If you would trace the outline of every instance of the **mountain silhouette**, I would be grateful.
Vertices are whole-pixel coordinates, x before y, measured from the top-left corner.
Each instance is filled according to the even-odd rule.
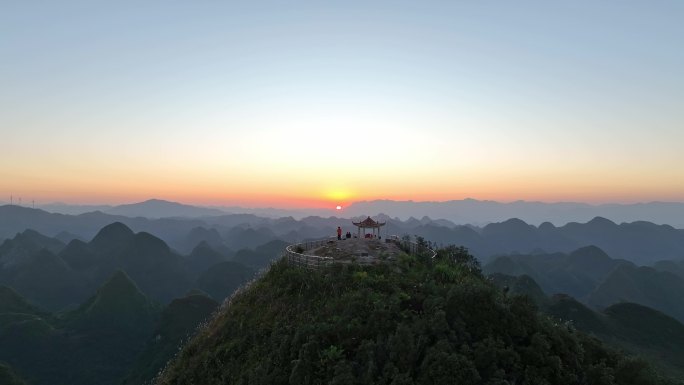
[[[240,263],[232,261],[225,261],[216,264],[210,267],[198,278],[197,283],[198,287],[217,301],[222,302],[225,298],[229,296],[239,287],[247,282],[255,276],[256,271]]]
[[[6,268],[19,265],[25,262],[28,257],[44,249],[56,254],[64,247],[64,243],[56,239],[47,237],[33,230],[28,229],[19,233],[12,239],[5,240],[0,246],[0,267]]]
[[[205,208],[157,199],[151,199],[146,201],[137,203],[116,206],[106,210],[106,214],[121,215],[131,217],[162,218],[171,217],[192,217],[215,216],[227,214],[224,211],[216,209]]]
[[[173,301],[164,309],[146,297],[128,275],[118,270],[86,301],[74,310],[63,313],[51,314],[39,310],[11,289],[0,287],[0,361],[7,361],[18,374],[35,385],[84,385],[97,384],[110,385],[121,384],[121,380],[132,373],[137,380],[129,383],[141,384],[143,380],[149,381],[164,364],[177,350],[180,343],[193,334],[199,323],[210,315],[218,304],[204,294],[187,296]]]
[[[65,244],[67,244],[73,240],[77,239],[83,241],[84,239],[77,235],[69,232],[67,231],[61,231],[53,237],[55,239],[60,241]]]
[[[540,284],[545,293],[549,294],[564,293],[576,298],[585,299],[595,288],[599,286],[616,267],[623,264],[632,264],[626,261],[612,259],[600,248],[593,246],[588,246],[576,250],[568,254],[562,253],[545,254],[511,255],[496,258],[482,268],[487,274],[498,273],[516,276],[527,275]]]
[[[7,313],[36,314],[42,314],[43,311],[31,304],[23,297],[11,288],[4,286],[0,286],[0,314]]]
[[[571,222],[585,222],[595,217],[604,217],[616,222],[631,222],[637,220],[645,220],[657,223],[668,223],[677,227],[684,227],[684,203],[670,202],[654,202],[630,204],[608,204],[594,205],[583,203],[564,202],[552,203],[525,201],[517,201],[508,203],[473,199],[465,199],[439,202],[425,202],[380,200],[355,202],[344,209],[345,213],[350,216],[372,215],[378,213],[390,213],[394,216],[402,218],[429,216],[431,218],[442,218],[458,224],[471,224],[480,225],[503,221],[509,218],[519,218],[530,224],[538,224],[549,222],[559,225]]]
[[[102,228],[93,239],[89,242],[93,249],[101,253],[104,253],[118,251],[131,241],[134,237],[134,232],[126,225],[120,222],[114,222]]]
[[[250,227],[246,228],[234,227],[227,233],[225,237],[227,244],[231,245],[232,248],[236,249],[249,248],[254,248],[268,242],[278,238],[272,231],[266,228],[259,228],[255,229]]]
[[[489,279],[497,286],[501,288],[511,295],[520,295],[525,296],[532,300],[537,306],[544,307],[548,302],[548,298],[544,293],[539,285],[532,278],[527,275],[523,275],[515,276],[497,273],[489,274]]]
[[[539,243],[539,238],[536,227],[529,225],[521,220],[516,218],[512,218],[503,222],[489,224],[482,228],[481,234],[487,241],[497,245],[506,245],[509,249],[513,249],[514,251],[527,252],[531,251],[530,247]]]
[[[246,249],[238,250],[233,257],[232,260],[255,269],[260,269],[266,267],[270,262],[279,258],[288,243],[280,240],[272,240],[258,246],[254,249]]]
[[[168,246],[160,239],[148,233],[141,232],[136,234],[121,252],[114,259],[118,267],[126,271],[140,286],[143,291],[152,297],[166,303],[172,299],[180,296],[191,288],[191,280],[187,271],[185,271],[182,257],[172,252]]]
[[[97,290],[96,294],[74,311],[68,314],[68,319],[71,327],[80,330],[86,329],[109,330],[150,330],[160,309],[143,294],[137,286],[125,272],[118,270]]]
[[[79,271],[87,271],[96,268],[99,260],[97,254],[89,244],[78,239],[74,239],[67,244],[60,252],[58,255],[73,269]]]
[[[207,270],[211,266],[227,260],[228,256],[214,249],[206,241],[201,241],[191,252],[187,259],[188,269],[195,275],[199,274]],[[232,256],[231,252],[230,256]]]
[[[178,351],[178,347],[188,338],[192,335],[199,324],[207,319],[218,308],[218,303],[205,295],[196,295],[196,294],[173,300],[163,311],[151,338],[148,340],[145,348],[136,361],[123,383],[124,384],[140,384],[149,383],[173,356]]]
[[[185,238],[183,250],[187,251],[191,250],[200,243],[204,242],[214,249],[226,248],[224,240],[216,229],[208,229],[200,226],[192,229]]]
[[[57,310],[76,303],[81,300],[87,285],[86,279],[80,274],[72,269],[63,259],[46,249],[43,249],[27,257],[19,264],[3,269],[1,283],[11,287],[24,296],[31,299],[46,309]]]
[[[0,362],[0,384],[5,385],[28,385],[19,375],[17,375],[14,371],[7,363]]]
[[[669,272],[675,274],[684,279],[684,260],[675,261],[667,260],[659,261],[654,264],[653,268],[659,271]]]
[[[550,320],[537,312],[536,308],[526,297],[505,294],[475,269],[468,269],[454,259],[439,257],[433,261],[407,255],[392,265],[362,267],[353,265],[333,267],[324,271],[312,271],[291,267],[284,261],[275,264],[256,282],[231,298],[230,305],[222,307],[206,328],[200,330],[156,380],[156,385],[181,384],[240,383],[247,373],[250,383],[406,384],[563,383],[574,383],[581,377],[585,383],[596,384],[606,378],[615,378],[613,383],[626,384],[635,376],[647,384],[664,383],[644,364],[606,348],[597,340]]]
[[[584,246],[595,245],[615,258],[626,259],[640,265],[649,265],[661,260],[680,260],[684,255],[684,231],[668,226],[641,221],[617,224],[617,220],[605,215],[585,223],[573,222],[557,226],[545,221],[537,227],[527,227],[513,216],[504,217],[502,222],[487,221],[485,228],[472,225],[456,225],[450,221],[438,220],[439,216],[424,211],[419,213],[410,221],[402,221],[396,218],[387,219],[386,234],[405,235],[419,235],[438,244],[459,244],[467,247],[484,263],[494,256],[513,253],[562,252],[567,253]],[[202,240],[218,240],[211,229],[218,231],[226,247],[232,250],[252,248],[274,239],[283,239],[291,242],[334,235],[337,226],[351,226],[349,219],[337,218],[306,217],[299,220],[291,218],[266,218],[248,214],[229,214],[208,217],[151,219],[140,217],[131,218],[96,212],[79,215],[63,215],[17,206],[0,206],[0,239],[13,237],[18,233],[30,228],[44,234],[56,234],[66,230],[83,239],[91,239],[103,227],[114,222],[123,223],[135,232],[148,232],[162,239],[173,248],[187,254]],[[188,244],[189,234],[198,227],[209,229],[207,235]],[[225,253],[221,248],[211,245],[219,251]],[[665,204],[657,207],[670,207]]]
[[[569,296],[559,295],[553,297],[551,303],[545,308],[546,312],[563,321],[571,321],[573,326],[578,329],[594,335],[614,346],[648,358],[654,363],[665,373],[676,378],[684,377],[684,325],[675,319],[657,310],[641,305],[627,302],[615,304],[599,312],[594,311]]]
[[[617,267],[591,294],[587,299],[587,303],[598,308],[603,308],[621,302],[631,302],[647,306],[672,316],[680,321],[684,321],[684,297],[680,294],[684,292],[684,279],[672,273],[659,271],[649,267],[637,267],[632,265],[624,264]]]

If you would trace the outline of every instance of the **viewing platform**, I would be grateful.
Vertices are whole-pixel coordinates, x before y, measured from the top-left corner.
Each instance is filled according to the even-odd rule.
[[[374,265],[393,262],[402,254],[424,255],[432,259],[437,255],[434,250],[411,241],[393,235],[385,239],[369,238],[350,238],[339,240],[334,238],[298,243],[287,246],[283,254],[290,265],[310,269],[326,268],[335,264],[349,264],[354,263],[362,265]]]
[[[436,257],[436,252],[428,247],[411,241],[408,237],[402,238],[392,235],[383,239],[380,234],[380,230],[386,223],[373,220],[369,215],[366,220],[351,223],[359,229],[356,237],[349,232],[343,234],[340,226],[337,230],[337,238],[333,237],[324,239],[293,244],[286,247],[283,255],[290,265],[311,269],[317,269],[327,267],[336,264],[347,264],[354,263],[362,265],[372,265],[394,261],[402,254],[424,255],[432,258]],[[367,229],[371,229],[371,233],[367,233]]]
[[[383,239],[345,238],[338,240],[334,239],[316,248],[310,250],[310,253],[322,257],[327,257],[332,258],[335,262],[344,263],[356,262],[363,264],[371,264],[386,260],[394,260],[403,252],[399,246],[393,242],[386,242]]]

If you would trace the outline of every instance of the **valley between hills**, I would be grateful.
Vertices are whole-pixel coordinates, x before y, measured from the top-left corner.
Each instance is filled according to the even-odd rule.
[[[431,218],[400,220],[380,215],[390,233],[408,236],[438,251],[434,260],[408,253],[391,257],[391,262],[359,267],[350,263],[320,271],[294,269],[279,259],[288,244],[332,235],[339,224],[350,228],[350,220],[332,217],[268,218],[242,214],[187,218],[132,218],[99,213],[66,215],[12,206],[1,206],[0,230],[9,235],[0,245],[0,378],[1,383],[57,384],[312,383],[432,383],[521,383],[532,378],[551,383],[674,383],[684,376],[684,302],[679,294],[684,288],[684,232],[673,227],[643,222],[617,224],[601,217],[585,223],[533,226],[516,219],[482,226],[462,226]]]

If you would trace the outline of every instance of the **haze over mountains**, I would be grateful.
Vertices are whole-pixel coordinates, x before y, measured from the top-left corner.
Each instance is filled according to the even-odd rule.
[[[435,258],[422,258],[418,255],[403,255],[395,263],[364,267],[356,264],[334,265],[322,272],[290,267],[284,259],[275,264],[255,283],[231,298],[230,306],[223,307],[213,319],[190,340],[155,382],[160,385],[240,383],[275,384],[575,384],[635,385],[674,384],[644,362],[611,349],[572,326],[547,317],[525,297],[511,294],[497,287],[477,269],[470,256],[459,248],[438,250]],[[675,343],[682,341],[684,328],[679,322],[652,310],[633,305],[612,307],[609,314],[618,314],[605,322],[611,329],[603,335],[620,337],[625,330],[633,337],[618,341],[633,343],[634,348],[650,348],[663,355],[671,354],[666,364],[673,375],[681,374],[681,350],[668,345],[666,338]],[[654,326],[668,328],[654,332],[635,322],[634,314]]]
[[[31,230],[26,230],[0,244],[0,360],[7,362],[2,369],[8,378],[29,380],[33,384],[142,384],[150,381],[177,351],[179,346],[218,306],[217,302],[231,295],[238,286],[254,277],[254,273],[278,257],[287,242],[270,238],[300,221],[267,221],[270,227],[265,231],[236,226],[226,232],[216,227],[191,229],[184,240],[197,244],[189,254],[175,252],[162,240],[149,233],[135,232],[119,221],[106,225],[89,241],[73,240],[66,243]],[[527,294],[546,314],[575,322],[577,328],[657,363],[665,374],[677,376],[684,373],[680,360],[684,355],[676,344],[683,339],[684,304],[677,298],[684,285],[684,278],[661,269],[680,271],[684,260],[658,261],[657,268],[637,267],[630,261],[613,259],[594,245],[571,252],[527,255],[513,254],[496,258],[485,268],[485,272],[500,271],[520,278],[495,278],[511,288],[511,294]],[[476,315],[475,298],[482,288],[475,290],[454,277],[464,274],[465,282],[482,279],[455,265],[448,275],[439,264],[432,273],[442,285],[444,279],[455,279],[449,293],[458,288],[463,305],[445,307],[448,316],[454,308],[474,317],[467,325],[493,325],[491,316]],[[519,238],[514,228],[539,229],[514,219],[512,228],[506,227],[509,221],[476,230],[486,242],[518,247],[535,238]],[[389,290],[387,294],[404,296],[393,302],[407,308],[401,311],[420,316],[414,309],[440,309],[439,300],[409,291],[416,286],[402,281],[404,276],[388,269],[388,273],[411,294]],[[622,225],[599,226],[575,223],[580,233],[621,240]],[[345,284],[384,282],[384,273],[369,281],[364,272],[351,269]],[[397,222],[408,229],[454,230],[431,221]],[[274,286],[285,293],[297,293],[300,286],[286,280]],[[241,334],[220,334],[217,342],[229,344]],[[327,228],[328,220],[311,217],[306,226],[320,225]],[[523,305],[528,318],[536,310],[512,297],[511,304]],[[414,274],[411,259],[405,259],[401,265],[406,274]],[[436,333],[444,324],[437,321],[421,333]],[[377,320],[394,315],[380,307],[373,319]],[[232,251],[239,241],[260,245]],[[645,238],[663,239],[659,231],[643,233]],[[308,283],[313,272],[293,273]],[[326,278],[319,277],[321,288],[334,288]],[[657,230],[671,231],[669,226],[648,225]],[[540,281],[542,289],[530,278],[522,274],[530,274]],[[344,304],[366,303],[355,297]],[[343,349],[356,349],[353,338]],[[459,323],[449,319],[448,326],[456,328]],[[330,335],[322,325],[314,330]],[[488,288],[487,301],[496,294]],[[555,291],[567,295],[549,298]],[[287,343],[300,344],[299,336]],[[486,367],[477,366],[480,373],[486,373]],[[95,369],[82,371],[84,364]],[[250,314],[261,314],[260,310],[252,309]]]
[[[379,214],[378,219],[388,223],[383,229],[384,235],[395,234],[419,235],[438,244],[457,244],[466,246],[483,262],[496,255],[511,253],[570,252],[581,247],[593,245],[599,247],[613,257],[625,259],[641,265],[649,265],[660,260],[676,260],[684,258],[684,231],[671,226],[642,221],[618,224],[605,218],[597,217],[583,223],[572,222],[559,227],[547,222],[534,226],[515,218],[482,226],[458,225],[444,219],[432,219],[426,216],[420,219],[410,218],[405,221]],[[290,242],[333,235],[337,226],[354,231],[349,219],[334,217],[306,217],[298,220],[291,217],[269,218],[248,214],[232,214],[195,218],[172,218],[150,219],[142,217],[134,218],[97,212],[78,215],[69,215],[49,213],[42,210],[7,205],[0,207],[0,239],[11,238],[28,228],[52,237],[59,237],[68,243],[69,238],[90,239],[103,227],[113,222],[121,222],[136,232],[146,232],[162,239],[173,249],[187,254],[203,239],[217,249],[236,251],[241,248],[253,248],[274,239]]]
[[[149,218],[214,216],[228,214],[251,214],[272,218],[290,216],[299,219],[309,216],[326,216],[335,215],[345,217],[384,214],[404,220],[427,216],[434,219],[444,219],[457,224],[467,224],[482,225],[493,222],[498,222],[511,218],[518,218],[528,223],[538,225],[545,222],[561,225],[571,222],[585,222],[597,216],[604,217],[616,222],[631,222],[641,220],[684,228],[684,203],[674,202],[654,202],[627,204],[603,204],[595,205],[583,203],[563,202],[553,203],[518,201],[508,203],[471,199],[431,202],[380,200],[355,202],[338,212],[331,209],[286,209],[264,208],[222,207],[201,207],[155,199],[142,202],[117,206],[105,205],[72,205],[57,203],[36,206],[48,212],[77,215],[89,212],[100,211],[107,214],[134,217],[140,216]]]
[[[22,377],[36,384],[55,384],[51,376],[79,371],[73,362],[59,356],[60,351],[74,351],[73,356],[88,355],[87,362],[99,367],[95,374],[72,376],[69,383],[111,383],[140,384],[151,379],[194,328],[239,287],[280,256],[287,243],[332,236],[337,226],[354,232],[349,218],[311,216],[274,218],[249,214],[217,214],[213,209],[200,208],[168,202],[152,201],[105,212],[65,215],[13,205],[0,206],[0,344],[0,356],[6,376]],[[684,304],[678,294],[684,291],[684,230],[645,221],[617,223],[603,217],[556,226],[548,222],[533,226],[516,217],[480,226],[458,224],[445,219],[432,219],[425,215],[404,220],[382,214],[374,217],[387,223],[382,234],[421,236],[436,245],[464,245],[485,264],[485,273],[504,274],[513,294],[519,292],[532,298],[546,314],[576,322],[578,328],[622,348],[656,361],[663,357],[665,372],[678,375],[684,372],[678,360],[684,353],[666,342],[666,338],[632,323],[635,316],[653,325],[670,325],[677,341],[681,339]],[[92,346],[107,346],[106,353],[91,353]],[[40,361],[41,371],[31,372],[32,359]],[[161,217],[139,216],[142,210]],[[175,216],[162,215],[167,207]],[[39,355],[30,352],[42,348]]]
[[[122,271],[116,271],[86,300],[74,310],[54,313],[44,311],[30,304],[27,300],[10,288],[0,286],[0,360],[8,363],[13,371],[18,373],[31,384],[59,385],[124,384],[139,384],[148,383],[156,373],[176,351],[181,341],[189,336],[198,324],[208,317],[219,306],[216,301],[199,292],[184,295],[165,306],[153,301],[143,294],[132,279]]]
[[[304,209],[248,208],[232,206],[224,206],[208,207],[191,205],[157,199],[150,199],[142,202],[119,205],[84,205],[60,203],[41,204],[36,207],[49,212],[75,215],[98,211],[113,215],[120,215],[132,217],[160,218],[177,217],[194,217],[213,216],[238,213],[243,214],[253,214],[273,218],[287,216],[291,216],[299,218],[310,215],[321,215],[332,212],[332,210],[320,209]]]
[[[546,295],[566,294],[592,308],[603,309],[617,303],[626,302],[635,303],[656,309],[684,323],[684,299],[681,295],[684,291],[684,275],[679,275],[674,272],[662,269],[664,265],[678,263],[673,261],[661,261],[652,266],[638,266],[627,260],[612,258],[602,250],[594,246],[589,246],[567,253],[560,253],[525,255],[509,255],[497,257],[483,267],[483,271],[489,274],[504,274],[512,276],[528,276],[537,283]]]
[[[511,218],[518,218],[528,223],[538,225],[545,222],[550,222],[556,225],[563,225],[569,222],[586,222],[597,216],[606,218],[616,222],[648,221],[660,224],[668,224],[680,228],[684,227],[684,203],[672,202],[657,202],[626,204],[605,204],[595,205],[569,202],[553,203],[518,201],[507,203],[469,199],[438,202],[424,202],[381,200],[356,202],[344,210],[347,215],[362,215],[366,213],[386,213],[404,219],[411,217],[420,218],[424,216],[439,219],[446,219],[458,224],[468,224],[481,225],[493,222],[498,222]]]
[[[666,314],[645,306],[628,302],[617,302],[605,308],[593,309],[567,294],[546,295],[533,279],[527,275],[513,276],[497,273],[489,275],[491,281],[508,292],[511,296],[524,295],[534,301],[541,311],[571,328],[575,328],[632,353],[647,357],[663,371],[677,378],[684,377],[684,325]]]
[[[0,360],[5,378],[22,378],[33,384],[142,384],[148,382],[177,350],[180,343],[238,287],[253,278],[256,272],[279,255],[274,249],[283,250],[283,241],[270,241],[255,250],[240,250],[226,254],[213,249],[203,240],[187,255],[181,255],[171,250],[164,241],[148,233],[135,233],[121,222],[114,222],[102,228],[90,241],[72,240],[67,244],[32,230],[23,231],[0,245]],[[241,255],[241,264],[233,255]]]
[[[71,308],[81,303],[110,276],[120,270],[125,272],[149,298],[163,303],[167,303],[192,289],[199,288],[213,295],[216,300],[222,300],[241,284],[251,279],[257,271],[279,256],[286,243],[282,241],[269,239],[254,249],[239,249],[235,252],[228,250],[214,249],[203,239],[187,254],[181,254],[170,249],[164,241],[146,232],[135,233],[121,222],[115,222],[104,227],[88,242],[75,239],[66,244],[32,230],[27,230],[0,244],[0,284],[9,286],[34,303],[52,311]]]

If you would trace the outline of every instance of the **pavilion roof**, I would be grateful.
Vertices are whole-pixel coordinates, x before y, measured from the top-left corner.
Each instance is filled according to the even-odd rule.
[[[366,228],[371,228],[384,226],[387,222],[380,222],[374,221],[369,215],[366,219],[360,222],[352,222],[354,225],[359,227]]]

